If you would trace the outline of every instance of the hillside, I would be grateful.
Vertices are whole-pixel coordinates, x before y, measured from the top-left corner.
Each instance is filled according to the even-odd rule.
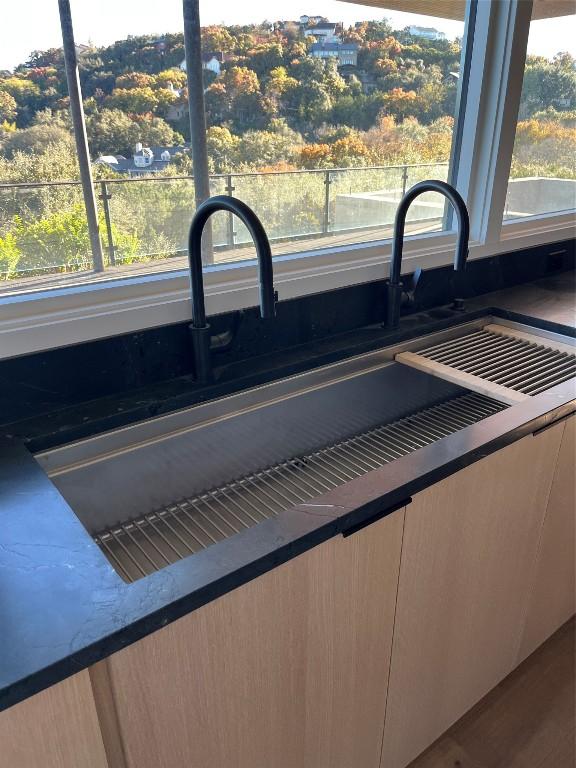
[[[290,22],[234,27],[212,26],[202,30],[204,60],[213,62],[204,72],[210,163],[213,172],[294,167],[309,168],[445,160],[449,155],[460,55],[460,41],[424,39],[380,21],[333,29],[336,47],[349,49],[351,65],[337,49],[328,58],[319,30]],[[129,155],[138,140],[146,145],[173,146],[188,139],[186,73],[180,67],[184,59],[183,36],[179,33],[128,38],[105,47],[80,47],[79,60],[91,155]],[[0,160],[0,179],[13,180],[32,171],[14,168],[14,158],[26,165],[24,154],[43,155],[50,146],[52,160],[37,164],[38,178],[63,178],[73,172],[73,153],[67,157],[66,146],[71,147],[65,74],[61,49],[33,52],[27,62],[0,77],[0,152],[10,163]],[[531,57],[521,116],[528,120],[548,109],[544,122],[556,124],[556,133],[571,129],[566,113],[576,108],[574,62],[567,53],[550,60]],[[189,158],[182,154],[179,165],[171,164],[171,171],[191,172]]]

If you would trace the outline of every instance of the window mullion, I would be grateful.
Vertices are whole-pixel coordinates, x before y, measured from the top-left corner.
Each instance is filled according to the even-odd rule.
[[[509,0],[509,2],[482,2],[478,3],[467,105],[456,184],[468,203],[471,216],[471,237],[479,243],[486,244],[499,242],[520,99],[533,0]]]

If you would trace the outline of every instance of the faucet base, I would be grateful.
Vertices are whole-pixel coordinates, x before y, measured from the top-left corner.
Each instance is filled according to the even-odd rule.
[[[397,328],[399,324],[401,305],[403,290],[403,286],[402,282],[394,283],[388,280],[387,285],[387,314],[386,327],[393,329]]]
[[[210,325],[207,324],[201,327],[189,326],[189,330],[193,345],[194,363],[194,369],[196,381],[201,384],[210,384],[213,380],[213,373],[211,361],[210,347],[211,335]]]

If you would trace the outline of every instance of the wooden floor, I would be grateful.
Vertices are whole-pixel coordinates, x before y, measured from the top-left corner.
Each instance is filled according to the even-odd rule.
[[[576,764],[575,731],[575,637],[576,624],[573,618],[516,670],[480,702],[433,745],[411,764],[408,768],[574,768]]]

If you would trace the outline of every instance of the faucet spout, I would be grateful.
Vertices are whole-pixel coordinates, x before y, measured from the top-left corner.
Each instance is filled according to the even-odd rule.
[[[468,210],[463,199],[457,190],[448,183],[438,180],[427,180],[415,184],[403,197],[396,211],[391,263],[390,268],[390,277],[388,283],[388,320],[387,325],[393,328],[397,327],[399,323],[402,288],[401,278],[401,270],[406,216],[409,208],[415,198],[426,192],[438,192],[449,200],[456,212],[458,223],[458,233],[454,263],[454,270],[461,273],[465,268],[468,255],[469,233],[470,228]]]
[[[272,255],[269,241],[263,226],[259,219],[249,206],[234,197],[221,195],[206,199],[197,209],[191,224],[188,241],[188,251],[191,286],[192,312],[192,322],[190,329],[194,346],[196,377],[199,382],[206,383],[212,379],[212,368],[210,360],[210,331],[206,320],[206,316],[201,247],[202,235],[206,223],[212,214],[218,211],[228,211],[238,216],[248,229],[254,241],[258,263],[260,311],[262,319],[274,318],[276,300],[273,282],[273,270]]]
[[[211,215],[218,211],[228,211],[238,216],[248,229],[254,241],[258,260],[260,309],[262,319],[275,317],[275,296],[273,282],[273,266],[270,244],[262,223],[251,208],[243,202],[231,196],[220,195],[209,198],[198,207],[189,230],[188,249],[192,297],[192,315],[193,327],[201,328],[206,326],[206,317],[202,265],[201,241],[204,228]]]

